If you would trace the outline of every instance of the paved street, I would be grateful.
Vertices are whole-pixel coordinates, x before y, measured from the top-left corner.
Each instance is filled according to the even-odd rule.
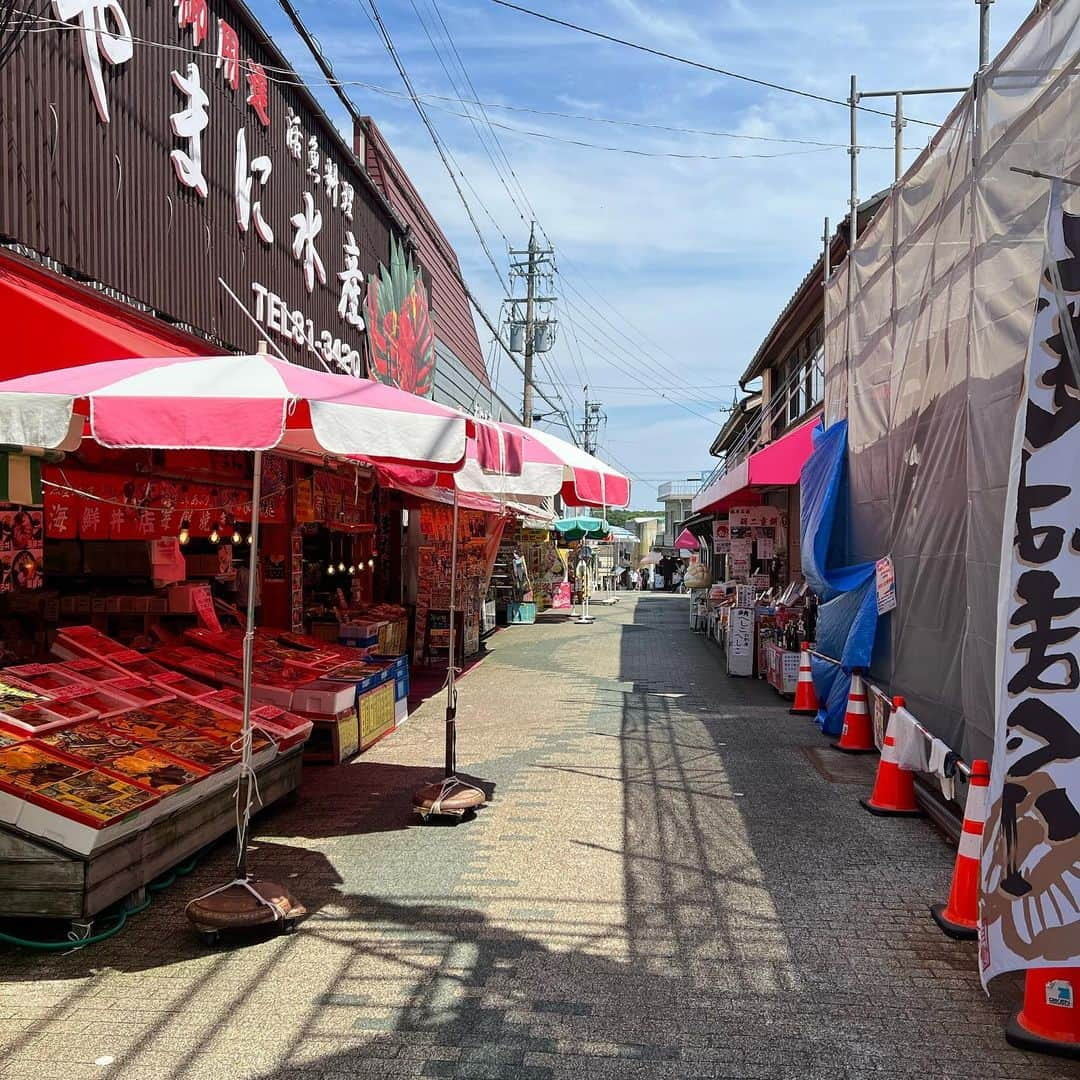
[[[409,792],[433,775],[442,753],[441,699],[429,700],[400,732],[348,767],[308,770],[299,800],[261,820],[253,862],[258,871],[290,882],[314,913],[296,935],[210,952],[193,937],[182,914],[184,900],[225,879],[230,862],[226,844],[105,944],[66,956],[0,951],[0,1078],[160,1078],[423,1077],[504,1078],[884,1077],[1061,1078],[1077,1075],[1070,1063],[1017,1053],[1001,1034],[1017,985],[999,987],[988,1001],[978,985],[973,944],[950,942],[934,926],[926,906],[946,896],[953,851],[926,821],[873,819],[856,805],[872,766],[813,754],[825,741],[764,684],[724,677],[716,648],[688,633],[686,597],[626,594],[587,628],[558,621],[503,630],[491,640],[491,653],[461,683],[461,769],[495,784],[494,800],[475,821],[456,827],[419,827],[409,813]]]

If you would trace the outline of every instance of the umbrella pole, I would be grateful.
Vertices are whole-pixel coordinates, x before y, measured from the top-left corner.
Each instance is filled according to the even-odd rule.
[[[458,778],[456,774],[456,635],[455,628],[456,606],[456,571],[457,565],[459,505],[457,488],[455,484],[452,519],[451,576],[449,611],[448,657],[444,779],[424,786],[413,794],[413,806],[425,822],[432,818],[449,817],[460,819],[485,804],[486,795],[483,790]]]
[[[253,880],[248,873],[248,841],[253,798],[257,795],[252,759],[253,724],[251,720],[253,659],[258,560],[262,451],[255,451],[253,465],[252,508],[246,622],[243,645],[243,711],[240,770],[236,792],[237,828],[236,872],[233,881],[201,895],[188,903],[185,912],[209,944],[215,942],[221,930],[253,928],[275,922],[284,930],[294,929],[298,918],[306,913],[286,887],[274,882]]]
[[[457,484],[454,488],[452,522],[451,569],[450,595],[446,721],[445,777],[449,779],[456,774],[456,688],[455,684],[456,644],[456,572],[458,549],[459,502]]]
[[[253,790],[252,753],[253,730],[251,721],[253,658],[255,627],[261,491],[261,473],[262,451],[255,450],[253,468],[251,531],[248,572],[248,587],[245,631],[243,645],[243,710],[241,780],[242,790],[239,794],[243,801],[238,818],[240,824],[237,858],[237,878],[244,881],[248,879],[247,866],[248,838]]]

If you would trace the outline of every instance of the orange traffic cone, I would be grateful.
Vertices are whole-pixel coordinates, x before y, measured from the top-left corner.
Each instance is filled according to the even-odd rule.
[[[868,700],[863,680],[858,673],[852,673],[851,683],[842,732],[839,740],[831,745],[833,749],[852,754],[872,753],[876,751],[872,725],[867,704]]]
[[[1009,1022],[1006,1028],[1006,1041],[1018,1048],[1080,1059],[1080,1008],[1076,1001],[1076,993],[1080,985],[1080,968],[1057,967],[1051,968],[1029,969],[1026,974],[1024,1003],[1022,1008]]]
[[[870,798],[859,800],[866,810],[878,816],[921,816],[922,812],[916,803],[913,772],[899,766],[894,732],[898,722],[897,711],[904,707],[904,698],[894,696],[893,707],[886,732],[873,792]]]
[[[793,715],[816,715],[819,709],[818,703],[812,677],[808,642],[801,642],[800,664],[798,679],[793,707],[788,711]]]
[[[990,780],[989,763],[979,758],[972,765],[963,823],[953,874],[948,903],[932,905],[931,910],[934,919],[945,933],[955,939],[975,939],[977,935],[978,901],[980,877],[981,838],[984,827],[987,791]]]

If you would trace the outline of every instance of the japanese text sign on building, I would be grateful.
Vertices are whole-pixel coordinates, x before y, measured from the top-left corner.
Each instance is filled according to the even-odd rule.
[[[389,261],[392,215],[333,128],[243,6],[227,0],[166,0],[152,5],[125,0],[52,0],[50,32],[27,33],[0,72],[0,173],[8,190],[0,205],[0,233],[237,350],[253,350],[258,332],[218,278],[248,307],[265,333],[289,358],[310,366],[363,375],[362,282]]]
[[[1075,467],[1080,458],[1080,355],[1073,355],[1080,319],[1072,310],[1080,299],[1080,218],[1063,212],[1058,182],[1053,184],[1048,217],[1048,240],[1014,435],[1012,463],[1005,514],[999,589],[996,729],[988,808],[981,853],[980,962],[984,984],[998,973],[1028,968],[1080,965],[1080,701],[1080,490]]]

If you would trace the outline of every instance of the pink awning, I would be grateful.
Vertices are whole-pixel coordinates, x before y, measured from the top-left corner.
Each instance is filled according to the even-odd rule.
[[[758,486],[794,485],[799,483],[802,467],[812,452],[812,431],[821,423],[818,417],[785,434],[749,458],[749,484]]]
[[[736,465],[693,499],[692,508],[694,512],[717,512],[736,506],[755,505],[760,502],[760,488],[799,484],[802,467],[812,452],[812,432],[820,423],[820,418],[815,417]]]
[[[675,540],[673,547],[676,549],[697,550],[699,547],[699,541],[689,529],[684,529]]]

